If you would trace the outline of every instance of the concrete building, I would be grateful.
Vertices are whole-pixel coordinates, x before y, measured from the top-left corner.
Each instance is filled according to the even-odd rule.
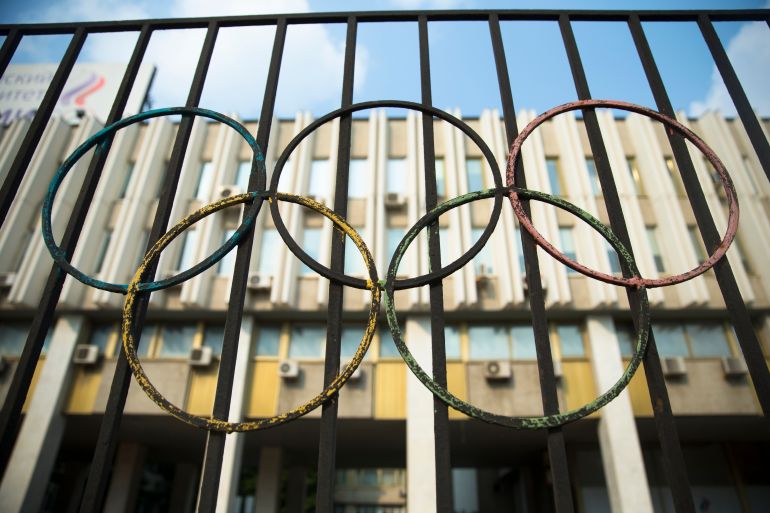
[[[649,291],[655,331],[696,505],[702,511],[762,512],[770,502],[769,445],[760,427],[763,418],[712,271],[687,283]],[[40,358],[12,461],[0,487],[0,511],[72,511],[80,498],[120,348],[118,329],[123,296],[93,289],[67,278],[44,358]],[[419,513],[435,509],[432,395],[407,371],[383,323],[359,372],[340,392],[335,499],[339,513]],[[488,246],[471,263],[444,280],[449,391],[481,408],[507,415],[543,414],[517,220],[507,204]],[[266,418],[304,402],[322,389],[328,282],[297,261],[281,240],[265,207],[258,218],[230,418]],[[599,118],[639,266],[645,277],[667,276],[695,267],[706,255],[662,127],[634,113],[620,120],[603,111]],[[565,427],[572,488],[579,512],[666,513],[674,510],[663,472],[644,373],[641,368],[627,390],[600,412]],[[122,130],[116,138],[72,263],[80,269],[109,282],[128,282],[143,253],[176,128],[172,120],[158,119]],[[195,414],[210,415],[235,254],[231,253],[213,268],[179,286],[153,294],[139,353],[150,379],[169,400]],[[571,271],[541,252],[540,261],[562,410],[588,403],[617,380],[631,353],[631,315],[624,291]],[[420,115],[393,118],[377,110],[353,122],[348,219],[372,249],[381,278],[398,242],[424,211]],[[54,118],[49,124],[0,235],[0,394],[5,394],[52,261],[40,234],[39,206],[56,166],[99,125],[88,117],[75,126]],[[166,415],[132,381],[105,510],[112,512],[193,511],[205,434]],[[508,430],[481,423],[449,410],[455,511],[463,512],[550,512],[550,479],[544,433]],[[314,493],[320,409],[303,418],[264,432],[229,435],[219,500],[220,512],[297,513],[311,507]],[[770,188],[740,123],[709,113],[698,119],[681,119],[714,148],[730,170],[741,203],[741,227],[728,256],[767,356],[770,342],[770,277],[763,270],[770,247]],[[524,149],[528,187],[561,196],[608,222],[582,120],[563,114],[533,133]],[[223,196],[246,190],[250,151],[234,131],[215,123],[195,123],[173,209],[172,221]],[[318,130],[295,151],[282,174],[280,189],[333,203],[338,125],[332,122]],[[446,198],[492,186],[490,171],[478,148],[457,130],[437,121],[435,128],[439,196]],[[590,227],[562,211],[533,202],[533,217],[541,233],[569,256],[604,272],[619,273],[617,257]],[[201,260],[233,233],[240,220],[240,206],[199,221],[162,254],[158,274],[168,276]],[[446,262],[465,252],[488,223],[492,201],[479,201],[449,212],[440,219],[441,248]],[[396,299],[408,345],[425,369],[430,369],[430,337],[427,287],[399,292]],[[296,204],[280,206],[287,227],[306,252],[323,263],[329,260],[332,223]],[[361,337],[370,297],[361,290],[345,289],[342,359],[350,358]],[[487,111],[467,123],[485,138],[503,167],[507,151],[499,112]],[[717,227],[725,229],[724,197],[700,153],[691,153]],[[267,159],[269,173],[280,151],[312,117],[301,113],[293,120],[274,120]],[[54,225],[59,237],[86,169],[81,161],[64,184],[54,209]],[[28,125],[22,119],[0,133],[0,181],[4,177]],[[415,276],[428,271],[424,236],[409,250],[398,275]],[[363,277],[364,266],[352,243],[346,244],[346,273]],[[211,347],[212,363],[191,364],[192,349]],[[535,116],[531,111],[520,113],[520,127]]]

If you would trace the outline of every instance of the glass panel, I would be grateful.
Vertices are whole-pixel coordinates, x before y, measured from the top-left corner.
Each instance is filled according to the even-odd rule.
[[[605,247],[610,266],[611,273],[615,274],[619,274],[622,272],[620,266],[619,257],[617,253],[607,241],[603,238],[603,243]]]
[[[691,243],[697,258],[701,262],[705,261],[707,257],[697,228],[694,226],[688,226],[687,228]]]
[[[112,324],[101,324],[93,326],[89,342],[89,344],[97,346],[100,353],[104,354],[107,345],[111,336],[115,330],[115,326]]]
[[[656,268],[659,273],[665,272],[665,268],[662,255],[657,241],[656,231],[656,227],[647,227],[646,230],[648,240],[653,256]]]
[[[456,326],[448,326],[445,326],[445,343],[446,359],[461,359],[461,349],[459,328]]]
[[[484,190],[484,180],[482,174],[482,164],[481,159],[474,158],[466,159],[466,169],[468,185],[468,191],[470,192]]]
[[[215,355],[220,355],[222,350],[224,334],[224,325],[220,324],[215,324],[213,325],[206,325],[204,331],[204,336],[203,345],[212,348],[212,353]]]
[[[275,271],[277,263],[275,258],[273,258],[273,252],[279,240],[279,235],[276,229],[271,228],[269,229],[264,229],[261,238],[259,258],[259,272],[263,274],[272,276],[275,275]]]
[[[515,230],[513,235],[515,244],[516,253],[520,271],[523,276],[526,275],[526,271],[525,260],[523,253],[523,248],[521,238],[521,233],[520,228],[517,227]]]
[[[640,173],[634,157],[628,157],[626,160],[627,165],[627,169],[631,178],[632,184],[633,182],[634,192],[638,195],[645,195]]]
[[[111,239],[112,233],[112,229],[105,229],[103,237],[98,251],[96,263],[94,270],[94,272],[98,274],[102,271],[106,255]]]
[[[559,233],[561,244],[561,251],[569,258],[576,261],[577,257],[572,228],[568,227],[559,227]],[[567,273],[573,274],[577,272],[569,267],[567,267]]]
[[[479,512],[478,484],[478,478],[476,469],[472,468],[452,468],[452,484],[454,511],[458,512]]]
[[[632,357],[636,341],[636,335],[633,328],[633,325],[629,323],[615,323],[615,328],[621,355],[624,357]],[[656,340],[657,338],[657,332],[656,334]]]
[[[157,325],[154,323],[148,323],[144,325],[142,330],[142,334],[138,344],[137,353],[140,357],[144,356],[148,356],[152,345],[152,342],[157,330]]]
[[[731,352],[728,343],[723,325],[719,324],[704,323],[686,325],[687,334],[691,342],[692,355],[698,357],[727,357],[731,356]]]
[[[281,331],[280,327],[276,326],[267,326],[263,327],[260,327],[256,338],[256,342],[254,348],[253,356],[277,356],[279,352],[279,348]]]
[[[125,198],[135,167],[135,163],[131,162],[127,163],[127,167],[122,186],[118,196],[118,198]]]
[[[513,326],[511,329],[513,344],[513,359],[537,359],[536,354],[534,334],[533,330],[531,326]]]
[[[383,327],[378,330],[379,342],[379,356],[382,358],[400,358],[400,354],[393,340],[390,330],[386,327]]]
[[[330,181],[329,170],[329,161],[325,159],[323,160],[312,160],[311,165],[308,187],[308,193],[310,196],[321,197],[327,197],[329,192],[329,185]]]
[[[591,157],[586,157],[585,161],[588,172],[588,178],[592,193],[595,196],[601,195],[602,193],[597,171],[594,159]]]
[[[164,357],[186,357],[189,355],[197,329],[195,325],[165,325],[162,331],[162,341],[159,356]]]
[[[403,228],[395,228],[389,227],[387,230],[387,242],[386,265],[389,265],[391,257],[396,254],[396,250],[401,240],[403,239],[405,232]],[[398,275],[403,275],[405,271],[400,270]],[[403,268],[403,259],[400,267]]]
[[[499,326],[471,326],[468,328],[470,359],[474,360],[510,359],[511,357],[509,338],[507,329]]]
[[[349,359],[352,358],[359,346],[364,333],[365,327],[361,325],[357,326],[343,327],[341,335],[341,358]],[[368,358],[370,353],[366,352],[365,358]]]
[[[366,198],[369,193],[370,176],[371,172],[366,159],[351,159],[349,165],[349,173],[348,194],[350,198]]]
[[[387,160],[386,169],[386,193],[397,193],[404,194],[406,187],[406,182],[407,172],[405,159],[394,159],[392,158]]]
[[[229,252],[218,262],[217,272],[219,275],[232,276],[234,271],[235,259],[236,261],[237,248],[235,248]],[[226,229],[222,241],[223,245],[235,233],[236,229]]]
[[[359,250],[351,238],[347,237],[345,243],[345,252],[344,273],[353,276],[367,276],[367,273],[364,259]],[[366,229],[361,227],[357,227],[356,230],[364,240],[366,237]]]
[[[321,229],[317,228],[304,228],[302,249],[314,260],[317,260],[320,253],[321,233]],[[316,273],[309,267],[303,263],[301,266],[300,275],[315,275]]]
[[[294,358],[319,358],[323,357],[326,335],[326,328],[322,326],[292,326],[289,351],[289,357]]]
[[[193,197],[199,200],[203,201],[207,200],[210,195],[213,184],[214,173],[213,162],[207,161],[202,163],[197,186]]]
[[[29,326],[27,323],[5,323],[0,325],[0,355],[7,356],[17,356],[21,354],[28,334]]]
[[[673,357],[680,356],[687,357],[689,355],[683,327],[678,325],[664,324],[654,324],[653,327],[655,339],[659,353],[661,357]]]
[[[550,186],[552,194],[558,196],[562,195],[562,191],[561,182],[558,163],[558,158],[554,157],[546,157],[546,164],[549,181]]]
[[[235,183],[240,189],[244,191],[248,190],[248,184],[251,172],[252,161],[239,161],[237,169],[235,179]]]
[[[562,357],[581,357],[585,356],[585,351],[581,332],[579,326],[573,325],[560,325],[556,329],[560,344]]]
[[[190,228],[186,233],[180,253],[177,265],[177,270],[187,270],[194,264],[195,252],[198,246],[198,231]]]
[[[485,245],[479,253],[473,259],[475,270],[477,274],[494,274],[494,268],[492,256],[490,249],[491,239]],[[471,234],[474,245],[479,240],[485,228],[472,228]]]
[[[437,188],[437,195],[440,197],[446,197],[445,162],[443,158],[435,158],[435,165]]]

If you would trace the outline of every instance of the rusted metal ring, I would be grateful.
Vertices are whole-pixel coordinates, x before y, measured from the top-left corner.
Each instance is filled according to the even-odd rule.
[[[254,193],[245,193],[226,198],[205,206],[184,218],[161,237],[145,255],[128,287],[124,304],[121,331],[123,351],[136,381],[150,399],[161,408],[178,419],[195,427],[212,431],[231,432],[253,431],[276,426],[305,415],[325,402],[338,393],[360,364],[371,343],[377,325],[381,292],[372,255],[358,233],[343,219],[323,205],[308,198],[279,193],[276,199],[300,204],[317,211],[329,219],[356,244],[363,258],[369,274],[368,288],[372,295],[367,326],[357,350],[350,361],[323,391],[307,402],[287,412],[268,418],[244,422],[229,422],[225,420],[194,415],[178,407],[166,399],[153,385],[144,371],[136,352],[134,317],[137,294],[150,293],[139,288],[150,265],[173,240],[187,228],[199,220],[226,207],[253,201],[258,195]]]
[[[723,185],[728,205],[728,218],[726,231],[721,242],[710,256],[701,264],[689,271],[665,278],[644,278],[640,276],[618,277],[589,268],[571,259],[562,253],[542,236],[534,226],[522,207],[517,189],[511,188],[509,198],[515,214],[519,220],[522,227],[531,234],[537,244],[559,261],[580,273],[604,282],[624,286],[645,286],[649,288],[660,287],[680,283],[691,279],[703,273],[715,265],[725,254],[736,234],[739,218],[739,209],[737,197],[732,181],[724,165],[713,150],[697,135],[676,120],[656,111],[635,104],[612,100],[584,100],[568,103],[552,108],[534,119],[521,131],[512,144],[507,163],[506,184],[510,187],[514,186],[515,169],[523,143],[536,128],[550,118],[565,112],[587,108],[614,108],[637,113],[654,119],[666,125],[668,129],[678,133],[687,139],[703,153],[716,171]]]
[[[555,427],[580,419],[601,408],[615,398],[628,384],[642,362],[647,349],[650,325],[650,313],[646,287],[642,284],[638,286],[640,300],[637,318],[638,331],[634,353],[623,373],[616,383],[593,401],[581,407],[557,414],[531,417],[511,417],[485,411],[458,398],[438,383],[422,369],[409,350],[403,340],[396,312],[394,298],[394,284],[399,264],[408,247],[420,231],[438,220],[440,215],[451,209],[473,201],[507,193],[514,189],[502,188],[468,193],[443,203],[421,218],[406,234],[399,244],[389,266],[383,288],[383,298],[388,322],[395,345],[411,372],[437,397],[449,406],[467,415],[489,423],[517,429],[537,429]],[[562,199],[540,192],[517,188],[516,193],[527,199],[542,201],[563,209],[585,221],[602,235],[619,254],[635,277],[639,274],[632,256],[612,231],[598,220],[578,207]]]

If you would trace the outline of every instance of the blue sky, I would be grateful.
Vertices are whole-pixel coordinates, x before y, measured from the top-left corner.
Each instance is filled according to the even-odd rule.
[[[223,0],[185,0],[120,2],[115,0],[10,0],[0,4],[0,22],[13,23],[198,16],[277,12],[317,12],[361,9],[362,2],[306,0],[263,1]],[[443,108],[459,108],[464,115],[477,115],[484,107],[498,107],[500,103],[487,24],[479,22],[451,23],[430,23],[431,64],[434,105]],[[343,25],[290,27],[278,95],[277,113],[285,117],[306,109],[320,115],[339,106],[345,29]],[[504,22],[502,29],[516,107],[539,111],[576,98],[556,23]],[[694,116],[708,109],[717,109],[729,115],[735,113],[695,23],[647,23],[643,25],[675,107]],[[253,118],[259,110],[273,34],[272,28],[221,30],[201,105],[221,111]],[[419,101],[419,64],[417,56],[417,25],[413,24],[361,24],[358,35],[355,101],[393,98]],[[626,26],[619,23],[574,23],[574,28],[594,98],[616,98],[655,107]],[[768,7],[767,1],[600,1],[578,2],[559,1],[523,2],[444,0],[381,0],[365,2],[366,10],[458,8],[705,9],[740,9]],[[154,107],[182,105],[204,33],[199,31],[168,31],[154,35],[146,59],[159,67],[151,95]],[[764,116],[770,115],[770,95],[766,92],[770,71],[770,30],[766,24],[717,23],[716,28],[756,109]],[[137,34],[91,36],[80,56],[81,61],[126,61]],[[69,38],[60,36],[26,38],[14,62],[48,62],[58,60]]]

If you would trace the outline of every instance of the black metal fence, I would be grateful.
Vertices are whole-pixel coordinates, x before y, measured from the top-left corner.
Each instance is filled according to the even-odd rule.
[[[206,28],[206,35],[186,102],[187,107],[198,107],[219,29],[227,27],[272,26],[276,28],[256,139],[263,152],[271,143],[269,137],[288,26],[296,24],[347,24],[341,107],[352,105],[357,31],[360,24],[388,22],[418,23],[422,104],[432,106],[428,24],[446,21],[475,21],[488,22],[508,142],[516,137],[518,129],[501,32],[501,21],[540,21],[558,22],[579,100],[592,98],[572,24],[576,21],[613,21],[627,24],[659,111],[674,118],[674,111],[642,26],[643,22],[697,22],[765,172],[770,178],[770,146],[712,24],[716,21],[757,21],[770,23],[770,10],[748,11],[679,11],[663,12],[595,11],[452,11],[308,14],[26,25],[0,25],[0,34],[7,36],[0,50],[0,75],[4,72],[24,36],[62,34],[73,36],[0,190],[0,220],[4,221],[59,96],[87,37],[98,33],[136,31],[140,33],[106,123],[120,119],[152,33],[169,29]],[[62,288],[66,273],[53,265],[0,416],[0,467],[6,472],[22,416],[22,409]],[[696,512],[654,338],[643,361],[668,484],[678,513]],[[81,506],[82,513],[99,511],[104,499],[131,374],[124,355],[120,354]],[[770,373],[729,263],[724,258],[715,267],[716,276],[765,418],[770,414]],[[238,248],[213,411],[213,417],[227,420],[253,235],[249,235]],[[533,238],[525,234],[522,239],[527,269],[529,299],[537,349],[544,414],[558,413],[556,381],[552,364],[544,299]],[[585,108],[583,116],[613,231],[628,248],[632,248],[595,111]],[[672,134],[668,137],[706,247],[712,252],[721,241],[683,139]],[[318,458],[317,512],[333,512],[337,411],[335,401],[323,405]],[[148,244],[148,249],[166,231],[185,153],[192,129],[193,117],[183,116],[177,133]],[[435,456],[438,512],[452,512],[449,428],[446,404],[435,398]],[[562,513],[575,511],[562,428],[547,428],[547,443],[556,511]],[[62,248],[72,255],[108,154],[103,150],[92,159],[62,240]],[[207,436],[198,501],[199,512],[214,512],[226,433],[210,431]],[[332,281],[329,292],[325,384],[330,383],[339,372],[343,285]],[[446,387],[446,370],[442,282],[438,280],[430,284],[434,380]],[[341,121],[334,211],[345,217],[352,117],[345,115]],[[423,129],[427,209],[437,205],[432,116],[424,114]],[[331,269],[343,271],[344,238],[333,239]],[[433,230],[429,239],[431,268],[439,267],[439,234]],[[141,326],[148,304],[144,298],[136,315]],[[628,291],[632,307],[639,302],[636,292]],[[517,183],[524,187],[523,169],[519,167]],[[252,177],[248,188],[255,190],[257,177]]]

